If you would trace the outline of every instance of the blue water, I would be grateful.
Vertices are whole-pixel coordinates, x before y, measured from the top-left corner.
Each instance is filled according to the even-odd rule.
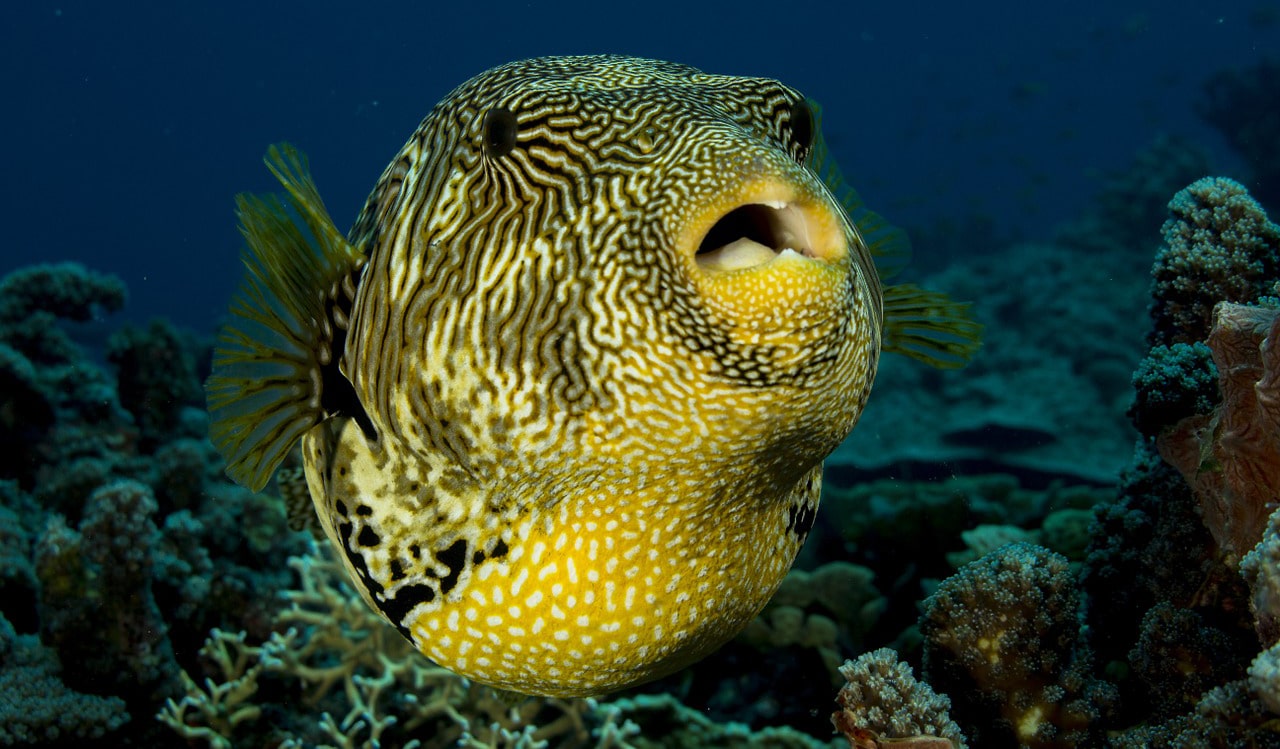
[[[0,253],[0,272],[35,261],[74,260],[123,276],[132,294],[128,315],[140,319],[161,314],[203,331],[215,324],[240,274],[232,195],[275,188],[260,160],[267,144],[288,139],[306,150],[333,215],[343,226],[352,219],[377,176],[429,108],[454,85],[485,68],[515,58],[547,54],[612,52],[673,59],[717,73],[776,76],[825,104],[829,138],[849,177],[873,207],[909,228],[984,215],[1006,236],[1038,237],[1085,205],[1105,172],[1121,168],[1159,133],[1185,134],[1210,150],[1224,174],[1241,172],[1219,138],[1192,113],[1203,79],[1216,70],[1255,63],[1280,47],[1280,5],[1274,2],[985,3],[979,11],[945,3],[856,3],[833,11],[802,3],[411,3],[235,2],[211,3],[30,2],[10,5],[0,26],[4,105],[0,138],[5,147],[0,214],[7,235]]]

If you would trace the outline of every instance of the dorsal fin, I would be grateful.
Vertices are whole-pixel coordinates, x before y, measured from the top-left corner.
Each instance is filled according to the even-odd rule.
[[[210,437],[227,463],[227,473],[238,482],[256,491],[262,488],[303,433],[324,418],[324,384],[336,375],[335,324],[345,326],[345,319],[335,320],[336,302],[354,295],[354,280],[364,262],[364,255],[346,240],[327,213],[302,155],[288,144],[270,147],[265,162],[286,190],[288,203],[275,196],[237,195],[241,233],[249,244],[243,258],[247,271],[230,309],[234,318],[221,331],[206,389],[211,420]]]

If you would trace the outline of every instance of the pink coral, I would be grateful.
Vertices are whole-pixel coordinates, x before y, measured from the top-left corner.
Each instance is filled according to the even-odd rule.
[[[1213,536],[1225,562],[1233,566],[1259,541],[1269,515],[1276,509],[1280,483],[1280,310],[1253,307],[1223,302],[1214,309],[1214,325],[1207,341],[1219,374],[1222,401],[1212,414],[1187,417],[1157,440],[1161,456],[1180,471],[1195,492],[1204,522]]]

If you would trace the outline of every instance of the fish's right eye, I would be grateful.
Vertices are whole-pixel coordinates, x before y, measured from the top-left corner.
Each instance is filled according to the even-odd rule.
[[[483,124],[483,133],[485,152],[488,157],[493,158],[500,157],[510,152],[516,144],[517,132],[517,123],[516,116],[510,110],[503,107],[495,107],[485,114]]]
[[[790,115],[791,139],[797,160],[804,163],[814,143],[817,128],[815,114],[807,99],[801,98],[792,104]]]

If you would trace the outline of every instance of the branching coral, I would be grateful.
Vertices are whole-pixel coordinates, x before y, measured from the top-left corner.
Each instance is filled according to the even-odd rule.
[[[1226,303],[1215,308],[1214,325],[1208,341],[1219,376],[1222,403],[1212,414],[1195,416],[1182,420],[1174,429],[1163,434],[1158,442],[1161,456],[1180,471],[1194,490],[1203,518],[1227,564],[1233,565],[1260,540],[1268,515],[1276,508],[1280,483],[1280,311]]]
[[[894,739],[893,746],[902,746],[903,740],[914,739],[920,746],[928,746],[924,739],[943,739],[947,747],[965,749],[966,745],[959,728],[947,715],[951,702],[947,697],[936,694],[927,684],[917,681],[908,665],[898,661],[896,653],[887,647],[862,654],[856,661],[848,661],[839,669],[846,682],[837,695],[837,702],[840,708],[831,718],[835,728],[849,738],[852,747],[880,747],[883,739]]]
[[[260,717],[261,709],[252,700],[258,690],[258,679],[270,659],[269,652],[297,634],[290,632],[290,638],[273,639],[270,644],[260,647],[246,646],[244,633],[229,633],[215,629],[200,651],[201,655],[218,669],[218,678],[208,677],[199,685],[185,671],[181,673],[185,695],[179,700],[169,699],[156,717],[186,738],[205,742],[214,749],[230,749],[232,743],[229,738],[240,724],[253,721]]]
[[[214,630],[201,652],[214,671],[202,684],[184,673],[185,697],[169,701],[156,717],[185,737],[202,740],[214,747],[227,747],[271,728],[257,725],[258,718],[272,701],[297,699],[318,717],[313,724],[271,734],[283,746],[321,745],[348,748],[392,745],[408,747],[466,747],[472,749],[536,749],[554,737],[562,747],[625,747],[625,732],[616,721],[593,731],[587,717],[595,702],[510,697],[467,681],[427,661],[396,632],[375,616],[348,586],[341,565],[313,550],[310,555],[290,559],[302,586],[284,593],[288,605],[276,618],[277,631],[262,645],[247,644],[244,634]]]

